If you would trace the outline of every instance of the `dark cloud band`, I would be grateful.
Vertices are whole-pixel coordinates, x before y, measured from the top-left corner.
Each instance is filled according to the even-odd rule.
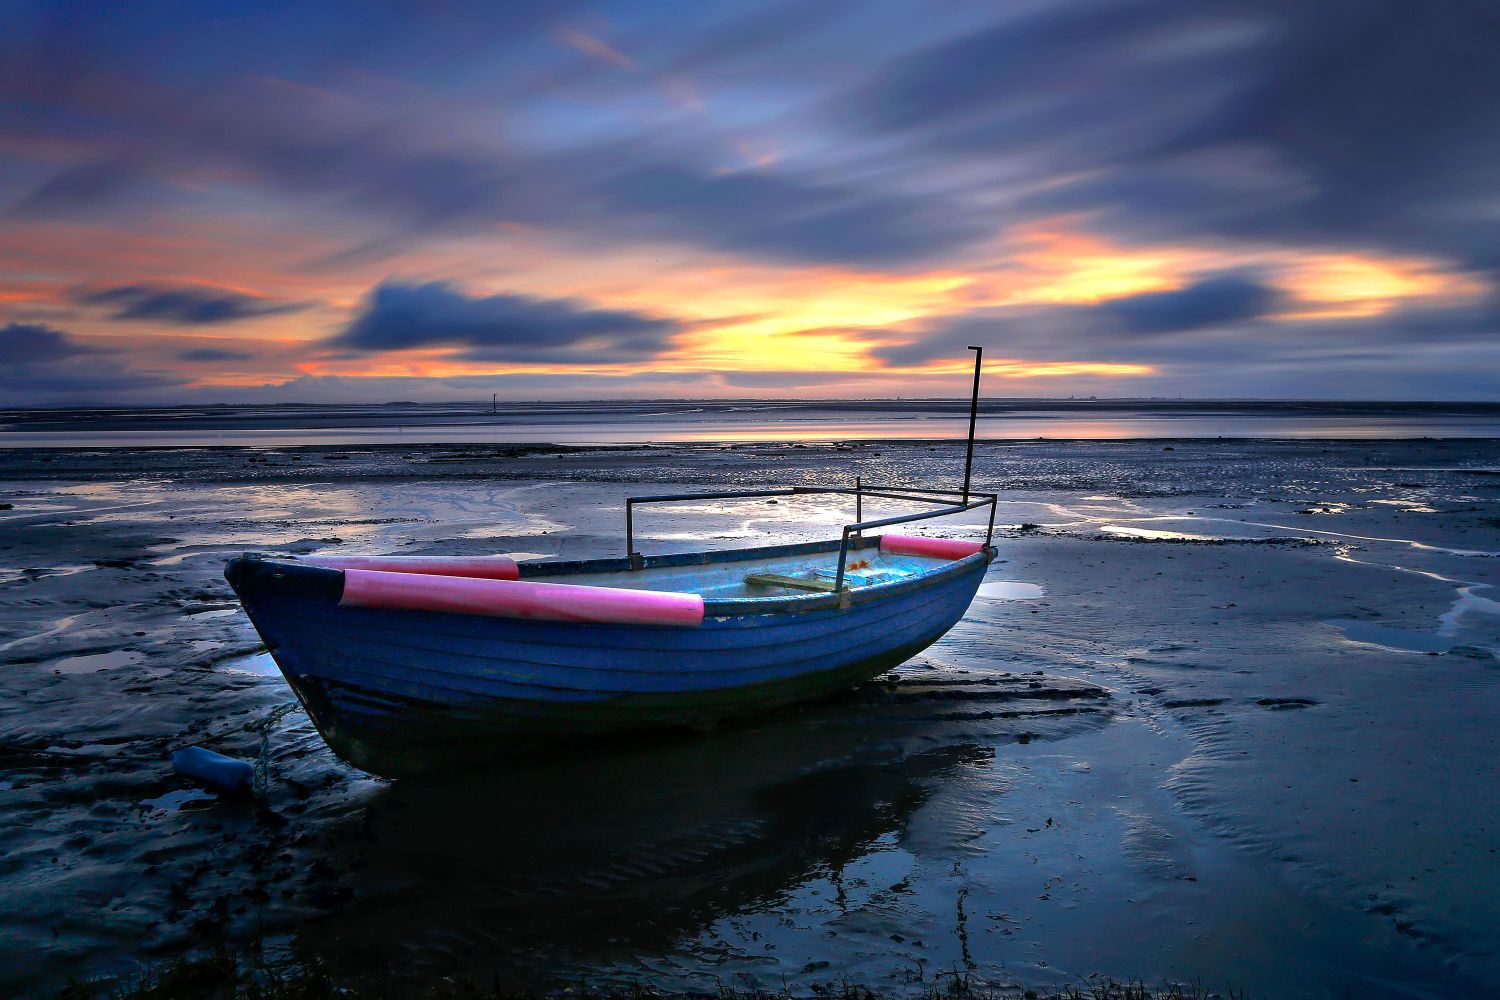
[[[479,362],[545,363],[596,363],[641,361],[665,351],[679,326],[672,322],[627,311],[596,309],[574,300],[537,298],[519,295],[470,296],[447,282],[405,283],[391,281],[376,287],[353,322],[324,344],[347,352],[374,353],[434,347],[456,348],[455,358]]]
[[[182,325],[218,325],[305,309],[301,304],[273,303],[261,298],[231,291],[188,286],[170,287],[146,285],[125,285],[100,290],[80,292],[75,298],[79,303],[108,307],[112,319],[126,321],[154,321]]]

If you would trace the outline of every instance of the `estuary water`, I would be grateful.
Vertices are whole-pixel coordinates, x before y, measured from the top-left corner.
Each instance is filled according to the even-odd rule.
[[[967,434],[968,400],[774,401],[704,401],[564,402],[510,402],[492,409],[474,404],[193,407],[106,410],[0,411],[0,448],[108,447],[113,448],[369,444],[516,443],[596,444],[956,439]],[[1500,404],[1132,401],[1124,400],[984,400],[976,430],[979,438],[993,440],[1035,439],[1076,440],[1198,438],[1337,439],[1480,438],[1500,436]]]

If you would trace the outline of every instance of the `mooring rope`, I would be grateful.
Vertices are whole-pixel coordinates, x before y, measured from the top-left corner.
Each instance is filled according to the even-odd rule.
[[[292,701],[279,706],[252,725],[261,732],[260,746],[253,766],[252,791],[254,797],[264,799],[268,789],[268,769],[271,731],[284,716],[300,707],[300,702]]]

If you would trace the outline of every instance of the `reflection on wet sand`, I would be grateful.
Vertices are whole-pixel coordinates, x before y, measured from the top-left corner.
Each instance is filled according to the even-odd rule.
[[[355,974],[388,967],[415,976],[456,967],[512,983],[548,984],[560,969],[629,974],[640,955],[686,947],[714,921],[746,911],[784,908],[788,892],[811,878],[833,878],[906,822],[937,788],[964,770],[986,768],[999,746],[1097,728],[1110,718],[1107,694],[1093,685],[1031,675],[963,676],[929,667],[891,682],[876,682],[831,703],[712,733],[596,745],[565,758],[517,762],[479,781],[397,782],[370,800],[351,903],[299,934],[298,948]]]

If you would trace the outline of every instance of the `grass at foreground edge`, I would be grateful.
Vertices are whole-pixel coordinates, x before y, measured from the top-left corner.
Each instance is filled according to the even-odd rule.
[[[206,1000],[897,1000],[894,994],[849,981],[810,990],[807,994],[734,988],[722,985],[701,992],[667,993],[643,985],[601,990],[583,986],[544,993],[504,988],[497,982],[486,986],[468,977],[446,977],[422,986],[394,982],[342,981],[315,965],[300,965],[282,969],[244,963],[222,949],[209,957],[178,960],[129,980],[77,981],[57,994],[57,1000],[177,1000],[182,997]],[[1222,993],[1173,983],[1154,989],[1139,983],[1096,979],[1056,991],[992,986],[955,972],[940,976],[919,993],[902,992],[899,996],[927,1000],[1246,1000],[1244,993]]]

